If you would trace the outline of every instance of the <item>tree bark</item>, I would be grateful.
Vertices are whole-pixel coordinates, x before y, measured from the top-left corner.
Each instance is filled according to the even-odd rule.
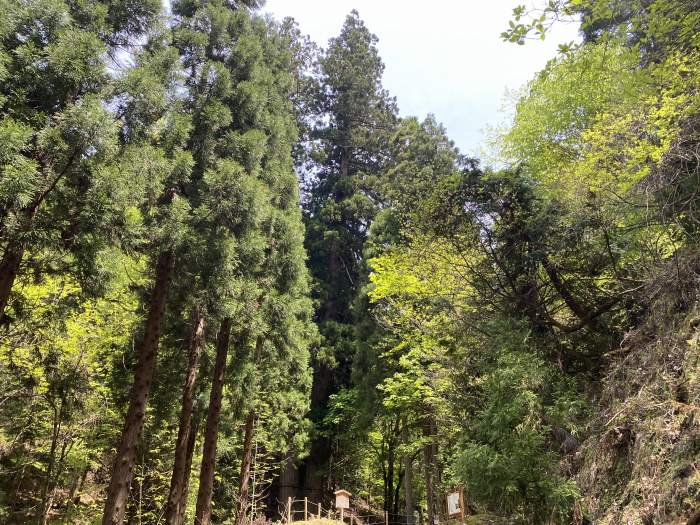
[[[129,404],[122,433],[115,457],[101,525],[119,525],[123,522],[126,504],[132,480],[137,448],[143,428],[151,383],[153,378],[166,305],[167,293],[171,283],[174,263],[174,253],[166,252],[159,256],[156,266],[155,283],[149,301],[149,309],[143,336],[137,351],[138,360],[135,369]]]
[[[394,476],[395,458],[393,436],[391,436],[387,441],[387,473],[384,481],[385,487],[384,486],[385,500],[384,511],[388,512],[391,519],[394,511]],[[395,521],[392,518],[391,521]]]
[[[257,416],[255,409],[251,408],[247,415],[244,432],[243,451],[239,481],[239,496],[236,513],[235,525],[244,525],[245,519],[250,502],[248,496],[248,488],[250,480],[250,472],[252,461],[252,446],[255,422]],[[261,357],[264,341],[262,337],[257,337],[255,351],[253,357],[253,364],[256,366]]]
[[[226,364],[231,328],[231,318],[225,318],[221,324],[217,341],[217,351],[205,431],[205,439],[203,449],[199,488],[196,507],[195,525],[209,525],[211,518],[211,502],[213,487],[218,431]]]
[[[413,525],[413,506],[414,508],[413,497],[412,468],[413,461],[411,454],[406,450],[404,457],[404,479],[405,503],[406,525]],[[402,428],[402,440],[404,447],[407,447],[409,442],[409,431],[407,418],[404,417]]]
[[[573,296],[568,287],[561,278],[555,265],[551,262],[549,258],[545,256],[542,260],[542,265],[548,275],[551,282],[559,294],[571,311],[582,321],[587,320],[589,313],[584,307],[579,304]]]
[[[197,433],[199,425],[199,419],[195,414],[191,419],[191,426],[188,435],[188,439],[186,460],[183,478],[183,483],[178,506],[178,515],[176,519],[176,525],[182,525],[185,521],[186,516],[189,486],[192,462],[197,437]]]
[[[245,519],[249,505],[249,499],[248,495],[250,476],[250,472],[252,461],[252,446],[255,420],[257,415],[254,410],[250,410],[246,418],[241,469],[239,479],[239,495],[235,521],[235,525],[244,525]]]
[[[428,525],[434,525],[435,521],[434,488],[433,486],[434,460],[434,451],[432,442],[433,436],[433,426],[430,416],[426,416],[423,423],[423,434],[428,440],[424,446],[424,461],[425,477]]]
[[[190,340],[187,371],[183,387],[182,402],[178,433],[175,449],[174,463],[168,500],[165,513],[165,524],[170,525],[178,525],[178,519],[180,515],[179,506],[182,501],[182,493],[185,476],[189,474],[186,470],[189,437],[193,408],[193,399],[200,357],[204,342],[204,331],[205,319],[201,309],[196,309],[193,315],[193,330]]]
[[[23,258],[24,250],[23,246],[18,243],[10,243],[7,247],[0,265],[0,322],[4,317],[6,308],[12,288],[20,267]]]
[[[52,437],[48,464],[47,468],[46,477],[42,490],[41,499],[41,505],[38,522],[39,525],[46,525],[52,505],[54,486],[53,488],[54,470],[56,463],[56,457],[58,441],[63,417],[63,401],[61,401],[60,410],[53,402],[53,424]]]
[[[90,470],[89,466],[83,469],[79,477],[75,479],[71,488],[70,493],[70,499],[73,504],[78,504],[80,501],[80,492],[83,487]]]

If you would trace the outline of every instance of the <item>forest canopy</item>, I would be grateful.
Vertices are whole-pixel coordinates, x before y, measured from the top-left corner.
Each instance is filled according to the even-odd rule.
[[[696,0],[540,0],[514,8],[501,36],[504,46],[547,38],[553,25],[569,22],[580,28],[580,40],[566,45],[519,92],[510,120],[490,138],[490,165],[461,153],[437,118],[404,116],[385,85],[377,38],[355,10],[325,46],[313,42],[291,18],[280,21],[262,13],[259,0],[0,0],[0,522],[10,524],[247,524],[306,519],[317,512],[352,524],[700,524],[700,377],[700,2]],[[332,505],[338,488],[352,492],[350,508],[340,516]],[[460,494],[461,512],[448,516],[446,496]]]

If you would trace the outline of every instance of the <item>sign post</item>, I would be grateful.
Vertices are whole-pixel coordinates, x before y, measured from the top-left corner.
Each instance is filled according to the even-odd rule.
[[[336,509],[340,509],[340,521],[342,522],[344,519],[344,513],[345,509],[350,509],[349,499],[352,494],[349,492],[343,489],[335,491],[335,505]]]

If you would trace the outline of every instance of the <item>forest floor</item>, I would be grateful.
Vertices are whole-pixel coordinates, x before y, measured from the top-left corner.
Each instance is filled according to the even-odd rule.
[[[507,522],[503,520],[504,519],[491,514],[477,514],[479,515],[466,516],[463,525],[506,525]],[[345,521],[326,519],[312,519],[314,520],[300,521],[295,521],[293,525],[347,525]]]

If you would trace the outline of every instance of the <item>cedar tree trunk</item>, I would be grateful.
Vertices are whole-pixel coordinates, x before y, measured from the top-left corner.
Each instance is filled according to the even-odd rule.
[[[149,309],[143,336],[137,351],[137,360],[128,408],[122,433],[115,457],[101,525],[119,525],[123,522],[128,494],[132,480],[137,448],[142,433],[150,388],[155,369],[157,354],[165,310],[167,293],[171,282],[175,257],[171,251],[160,255],[156,267],[155,283],[149,301]]]
[[[221,324],[217,341],[216,357],[205,430],[199,489],[197,498],[195,522],[196,525],[209,525],[211,517],[211,504],[214,476],[218,430],[221,407],[226,364],[231,328],[231,318],[225,318]]]
[[[235,525],[244,525],[245,519],[249,504],[248,491],[250,476],[250,472],[252,461],[252,447],[254,427],[256,415],[254,410],[250,410],[246,418],[242,460],[239,481],[239,495]]]
[[[182,402],[178,433],[175,449],[174,463],[168,499],[165,514],[165,525],[177,525],[177,521],[180,514],[179,509],[185,477],[189,474],[186,470],[189,437],[193,408],[193,399],[200,357],[204,342],[204,331],[205,319],[201,309],[196,309],[193,316],[193,330],[190,340],[187,371],[183,387]]]
[[[12,288],[23,258],[24,250],[21,244],[11,243],[7,248],[0,264],[0,321],[4,317],[5,309],[7,305]]]

